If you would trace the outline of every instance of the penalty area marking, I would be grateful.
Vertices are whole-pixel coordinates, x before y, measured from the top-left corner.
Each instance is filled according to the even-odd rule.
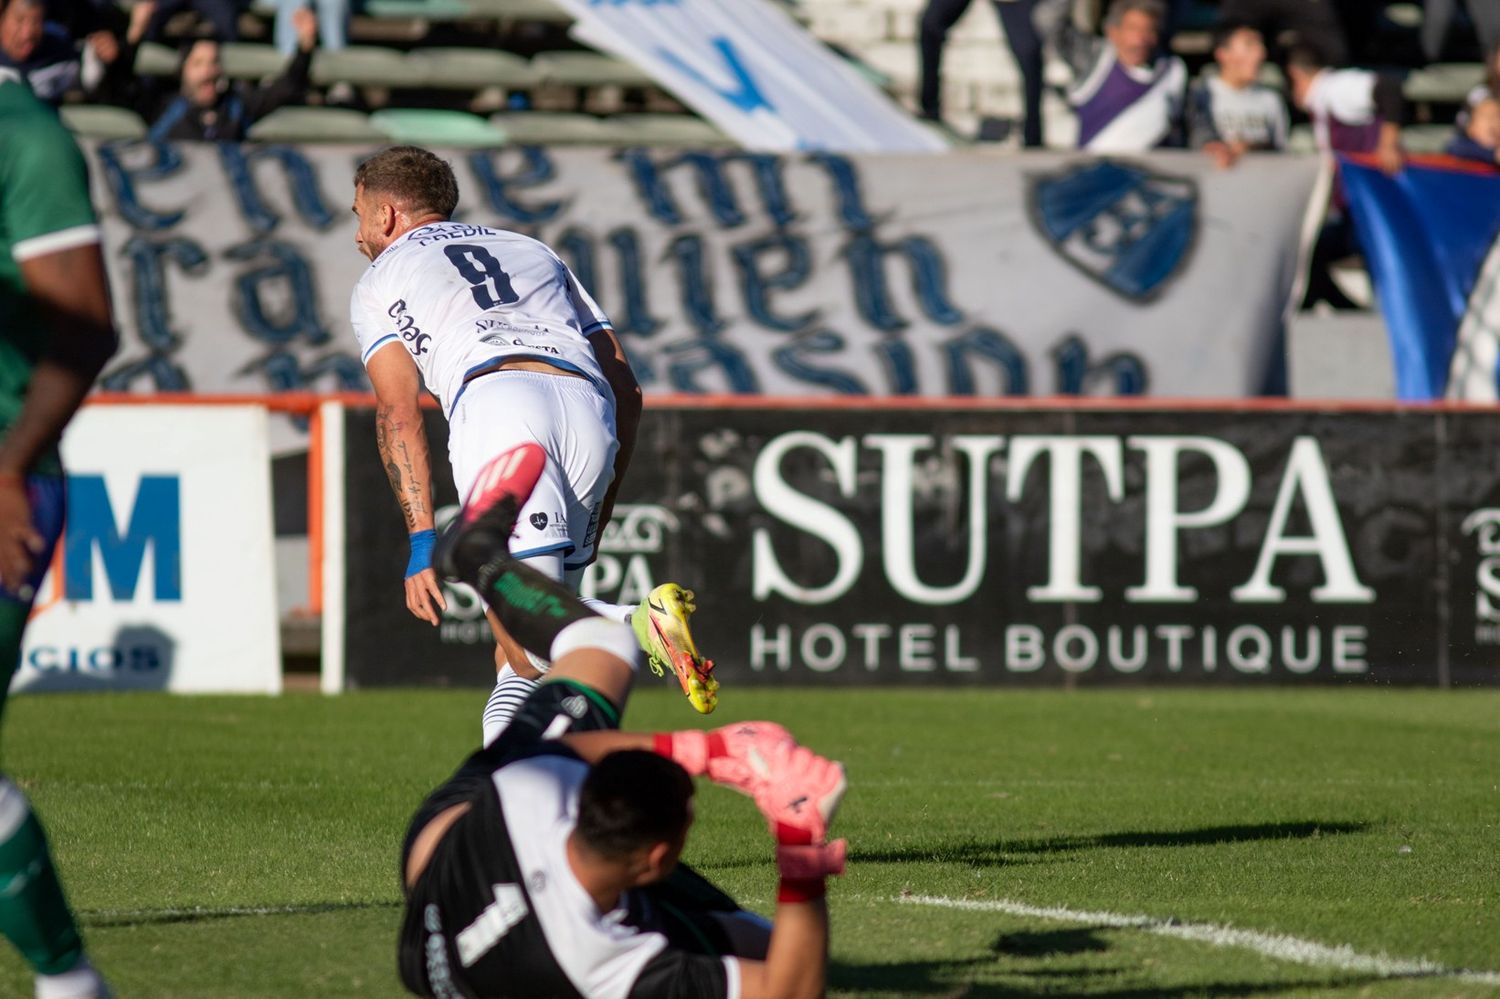
[[[1421,958],[1413,959],[1396,958],[1383,954],[1361,954],[1348,945],[1333,946],[1288,935],[1241,929],[1221,924],[1183,922],[1151,916],[1033,906],[1008,900],[969,900],[930,896],[899,896],[898,903],[968,911],[1001,913],[1013,916],[1110,928],[1138,930],[1160,936],[1223,947],[1241,948],[1280,961],[1388,978],[1444,977],[1480,984],[1500,986],[1500,973],[1455,968]]]

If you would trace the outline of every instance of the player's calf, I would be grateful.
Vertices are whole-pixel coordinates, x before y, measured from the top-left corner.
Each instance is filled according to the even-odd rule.
[[[541,447],[527,443],[504,453],[486,465],[465,503],[464,509],[437,544],[436,564],[445,575],[473,585],[510,635],[529,652],[561,663],[565,656],[587,650],[600,652],[606,661],[618,661],[624,665],[626,682],[640,656],[630,627],[595,614],[561,584],[510,556],[509,537],[520,509],[541,475],[546,459]]]

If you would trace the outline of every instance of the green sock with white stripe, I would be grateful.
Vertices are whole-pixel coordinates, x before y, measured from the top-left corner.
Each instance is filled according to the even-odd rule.
[[[58,975],[75,967],[83,956],[83,944],[50,855],[44,832],[22,791],[6,778],[0,778],[0,932],[14,945],[39,975]]]

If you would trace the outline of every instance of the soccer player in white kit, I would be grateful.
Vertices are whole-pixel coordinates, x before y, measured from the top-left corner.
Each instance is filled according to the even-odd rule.
[[[408,527],[411,551],[405,582],[407,609],[436,627],[445,602],[430,560],[435,535],[428,452],[419,403],[423,385],[437,398],[449,423],[449,456],[460,499],[468,495],[486,462],[519,444],[534,442],[546,451],[547,470],[518,517],[511,543],[512,556],[574,589],[595,551],[631,454],[641,407],[640,391],[607,317],[551,248],[523,235],[450,220],[458,202],[457,182],[447,162],[418,147],[397,145],[366,160],[355,173],[356,244],[372,263],[352,292],[351,320],[377,400],[377,445]],[[715,709],[717,685],[688,628],[693,593],[669,582],[656,587],[638,608],[590,602],[602,615],[631,623],[655,672],[673,671],[694,708],[705,714]],[[488,611],[497,642],[498,681],[484,715],[485,742],[492,742],[533,688],[546,664],[526,654]]]

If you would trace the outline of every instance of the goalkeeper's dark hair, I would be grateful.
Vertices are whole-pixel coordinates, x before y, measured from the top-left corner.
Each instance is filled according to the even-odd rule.
[[[621,860],[638,851],[663,842],[674,842],[686,832],[694,789],[691,777],[675,762],[646,750],[625,750],[609,754],[592,767],[580,790],[576,831],[581,843],[593,852],[609,860]]]
[[[402,201],[409,212],[440,214],[444,218],[450,218],[457,207],[459,196],[456,178],[448,163],[428,150],[416,146],[403,145],[386,148],[360,163],[354,175],[354,186],[392,196]]]

